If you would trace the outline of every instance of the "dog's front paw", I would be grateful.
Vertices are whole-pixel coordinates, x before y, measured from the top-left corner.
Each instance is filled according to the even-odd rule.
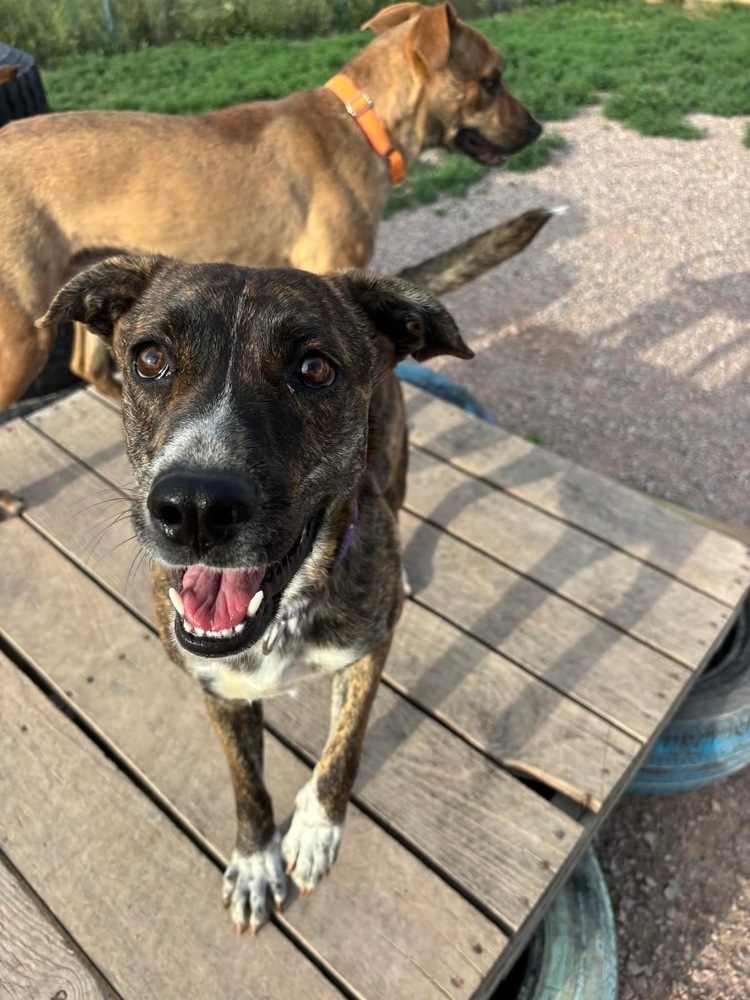
[[[279,846],[280,836],[277,832],[265,848],[250,854],[244,854],[235,849],[224,875],[222,888],[224,905],[231,908],[231,915],[238,934],[242,933],[248,925],[253,936],[269,917],[268,895],[270,891],[278,911],[282,909],[286,893],[286,881]]]
[[[342,833],[343,823],[331,821],[319,800],[312,780],[302,787],[296,798],[295,810],[290,827],[282,842],[282,854],[287,864],[286,873],[291,874],[302,895],[308,895],[333,865],[337,857]]]

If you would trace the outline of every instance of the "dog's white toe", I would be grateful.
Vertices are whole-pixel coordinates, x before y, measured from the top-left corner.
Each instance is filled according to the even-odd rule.
[[[303,895],[308,894],[328,872],[336,860],[341,840],[343,824],[329,819],[317,796],[314,783],[310,781],[297,793],[295,810],[290,827],[282,842],[282,854],[287,864],[287,874],[290,874]]]
[[[286,894],[286,879],[280,851],[280,836],[277,832],[267,846],[261,850],[248,855],[234,849],[229,865],[224,874],[222,890],[224,905],[230,907],[232,919],[239,934],[248,926],[254,935],[269,916],[268,896],[270,891],[278,910],[282,908]]]

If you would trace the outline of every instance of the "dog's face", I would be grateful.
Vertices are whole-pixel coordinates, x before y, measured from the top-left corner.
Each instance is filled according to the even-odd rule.
[[[367,462],[369,404],[374,389],[399,359],[410,353],[420,360],[442,353],[471,357],[448,312],[431,296],[399,279],[349,272],[324,278],[296,270],[253,270],[227,265],[188,265],[162,257],[117,257],[82,272],[61,290],[40,325],[76,319],[111,342],[123,376],[123,405],[127,449],[136,474],[137,492],[133,516],[138,537],[151,559],[174,569],[175,640],[194,656],[234,656],[256,644],[277,617],[322,583],[334,560]]]
[[[503,85],[501,57],[480,33],[460,20],[448,2],[434,8],[415,3],[402,3],[386,8],[363,26],[379,34],[397,27],[405,34],[405,45],[415,74],[424,84],[429,138],[433,144],[463,152],[486,166],[501,166],[508,156],[519,151],[534,141],[542,132],[541,126],[528,111]]]

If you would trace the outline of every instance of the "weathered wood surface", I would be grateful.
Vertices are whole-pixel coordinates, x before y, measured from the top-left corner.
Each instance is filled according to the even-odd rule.
[[[332,997],[341,995],[275,926],[269,926],[256,942],[238,942],[228,930],[225,914],[216,896],[217,868],[5,657],[0,657],[3,723],[0,727],[0,796],[3,802],[2,849],[53,912],[63,914],[66,929],[122,997],[182,1000],[186,997],[221,998],[244,995],[250,976],[255,994],[285,1000],[290,996]]]
[[[638,741],[506,659],[413,602],[407,602],[386,667],[386,677],[397,690],[461,734],[464,738],[518,774],[535,778],[595,811],[620,780],[641,747]]]
[[[412,443],[453,465],[577,526],[732,607],[738,602],[747,587],[750,567],[747,547],[735,539],[707,529],[660,506],[632,490],[480,420],[467,416],[464,412],[413,387],[404,384]]]
[[[410,602],[405,611],[386,669],[386,676],[409,697],[516,772],[533,776],[596,810],[619,779],[638,749],[633,740],[604,720],[554,691],[514,664],[487,649],[446,622]],[[88,502],[102,487],[94,475],[78,466],[45,439],[37,442],[29,429],[19,425],[4,452],[11,481],[27,480],[28,519],[46,533],[147,620],[152,620],[150,587],[143,566],[131,573],[136,554],[135,546],[103,535],[98,556],[88,558],[92,539],[101,533],[99,509]],[[43,422],[43,429],[69,450],[92,462],[104,454],[107,472],[116,483],[127,470],[124,457],[113,447],[120,437],[119,415],[104,409],[89,393],[80,393],[56,405],[57,420]],[[37,486],[44,470],[57,470],[58,491],[52,495]],[[58,525],[68,524],[68,517],[76,520],[76,530],[61,535]],[[131,533],[125,524],[118,529],[125,538]],[[29,456],[38,456],[29,467]]]
[[[341,857],[332,877],[308,900],[295,899],[279,923],[296,944],[271,927],[269,935],[294,956],[298,988],[317,995],[302,979],[310,973],[334,996],[335,990],[304,955],[307,950],[355,996],[471,996],[499,956],[510,956],[596,827],[590,816],[580,825],[517,781],[512,774],[530,774],[595,810],[607,809],[721,631],[746,584],[750,567],[743,545],[668,512],[651,501],[405,386],[414,428],[408,512],[402,518],[406,562],[416,597],[405,610],[370,725],[361,772],[351,807]],[[122,782],[140,807],[196,858],[198,894],[211,874],[209,913],[225,936],[230,927],[218,904],[219,870],[166,817],[178,818],[212,857],[226,855],[233,836],[232,796],[226,769],[194,683],[165,658],[152,629],[150,588],[144,566],[138,565],[124,496],[133,478],[124,454],[119,413],[89,392],[81,392],[0,430],[3,484],[26,495],[25,518],[0,525],[4,575],[15,582],[0,615],[0,631],[161,803],[161,812],[49,705],[55,724],[116,776],[111,788],[95,779],[99,815],[113,815],[108,797],[119,800]],[[327,733],[327,690],[324,683],[267,703],[267,769],[280,821],[289,817],[295,790],[303,783]],[[94,952],[65,924],[122,996],[137,996],[98,962],[103,936],[120,931],[107,914],[96,930],[81,920]],[[13,843],[7,853],[32,885],[47,884],[33,852],[46,820],[40,816],[31,847]],[[55,871],[50,891],[71,906],[74,880]],[[222,972],[220,994],[186,988],[184,996],[233,995]],[[36,752],[36,765],[54,769],[54,751]],[[74,833],[53,830],[72,854]],[[117,974],[134,983],[132,966]],[[39,626],[52,613],[55,629]],[[19,850],[30,873],[12,855]],[[75,795],[85,791],[68,777]],[[139,954],[141,966],[157,959]]]
[[[407,572],[417,600],[588,707],[638,739],[647,740],[670,704],[677,698],[690,678],[688,670],[597,618],[572,605],[527,579],[516,575],[498,563],[409,514],[402,515],[401,522]]]
[[[731,612],[725,605],[580,530],[478,480],[420,450],[413,448],[410,457],[407,508],[518,572],[525,575],[644,642],[691,667],[698,666]]]
[[[7,570],[20,584],[3,609],[0,626],[26,658],[35,665],[216,851],[226,857],[232,845],[235,827],[233,797],[224,758],[209,722],[198,686],[167,659],[156,637],[110,598],[22,521],[0,523],[0,542],[8,556]],[[360,996],[394,996],[401,987],[412,996],[433,997],[437,990],[454,997],[468,997],[506,944],[503,933],[379,826],[353,806],[348,817],[341,858],[330,878],[307,900],[295,899],[283,918]],[[309,777],[309,769],[272,737],[266,738],[266,769],[280,822],[290,817],[295,793]],[[34,596],[43,594],[44,606],[55,607],[56,629],[43,629],[27,611]],[[211,899],[219,903],[220,877],[216,871]],[[225,932],[231,937],[231,924],[225,915]]]
[[[0,998],[6,1000],[119,1000],[117,995],[90,966],[73,942],[50,913],[9,866],[5,858],[0,854]]]

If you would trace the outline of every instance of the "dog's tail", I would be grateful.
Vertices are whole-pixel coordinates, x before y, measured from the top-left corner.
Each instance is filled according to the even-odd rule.
[[[436,296],[456,289],[480,276],[488,270],[516,254],[526,247],[551,217],[566,211],[565,206],[549,209],[543,208],[531,210],[487,230],[417,265],[400,271],[398,276],[423,287]]]

